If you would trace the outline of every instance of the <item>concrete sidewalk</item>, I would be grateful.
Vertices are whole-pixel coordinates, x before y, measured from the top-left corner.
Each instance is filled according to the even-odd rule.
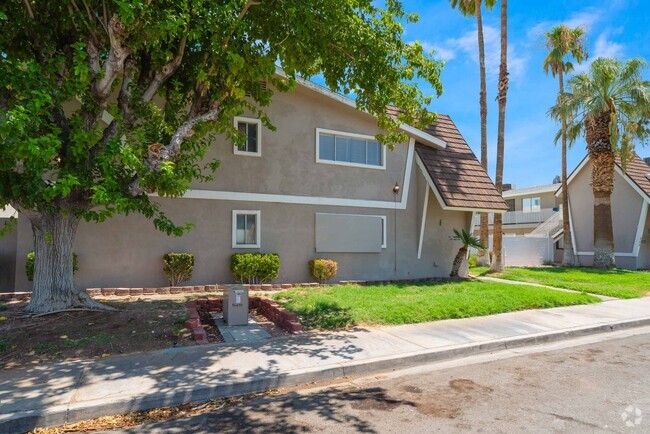
[[[143,354],[76,362],[67,362],[16,370],[0,371],[0,432],[21,432],[40,426],[51,426],[101,416],[252,392],[354,375],[391,370],[446,359],[640,326],[650,325],[650,298],[629,300],[617,300],[591,305],[514,312],[491,316],[391,327],[360,329],[349,332],[306,334],[297,337],[279,338],[256,344],[219,344],[173,349]]]

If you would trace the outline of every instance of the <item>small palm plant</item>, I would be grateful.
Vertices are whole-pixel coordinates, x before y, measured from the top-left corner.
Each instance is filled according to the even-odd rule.
[[[474,248],[480,250],[486,250],[486,247],[480,244],[479,238],[473,235],[469,232],[463,229],[459,231],[458,229],[454,229],[454,234],[458,237],[462,244],[453,262],[452,269],[449,277],[457,277],[461,265],[463,261],[467,255],[469,248]]]

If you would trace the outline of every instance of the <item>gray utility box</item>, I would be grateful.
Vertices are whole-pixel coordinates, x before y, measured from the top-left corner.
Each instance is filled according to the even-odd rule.
[[[223,315],[226,325],[231,326],[248,324],[249,303],[248,296],[248,289],[242,285],[225,285],[223,292]]]

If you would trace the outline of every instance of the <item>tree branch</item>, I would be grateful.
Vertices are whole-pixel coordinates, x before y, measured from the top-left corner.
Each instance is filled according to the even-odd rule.
[[[116,14],[109,21],[108,31],[110,46],[108,57],[104,63],[104,73],[102,77],[98,77],[94,83],[93,92],[96,98],[101,102],[105,101],[109,96],[111,91],[111,87],[115,78],[123,72],[125,62],[130,53],[129,49],[122,46],[122,42],[121,38],[124,31],[124,26]]]
[[[252,0],[248,0],[239,15],[237,21],[241,21],[247,13],[251,6],[261,5],[261,1]],[[227,36],[222,46],[224,48],[226,48],[236,29],[236,25],[234,23],[230,32]]]
[[[212,102],[210,110],[199,116],[189,118],[187,121],[180,125],[172,136],[167,146],[157,143],[149,146],[149,151],[145,162],[153,171],[157,171],[165,161],[173,160],[180,151],[183,142],[194,135],[194,127],[201,122],[213,122],[217,120],[221,112],[221,105],[227,96],[227,94],[218,100]],[[133,196],[137,196],[144,193],[144,189],[140,186],[137,175],[128,187],[129,193]]]
[[[23,0],[23,4],[24,4],[26,9],[29,16],[32,20],[35,18],[30,2],[30,0]]]
[[[170,61],[162,67],[160,71],[156,72],[155,76],[150,84],[143,94],[142,99],[145,102],[150,101],[155,96],[162,85],[178,68],[181,64],[185,50],[187,41],[187,34],[184,34],[179,43],[177,55]]]

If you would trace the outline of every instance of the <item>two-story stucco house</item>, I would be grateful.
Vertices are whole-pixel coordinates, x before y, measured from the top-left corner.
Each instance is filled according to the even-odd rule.
[[[151,222],[138,215],[118,216],[104,223],[82,223],[74,243],[80,266],[74,280],[81,287],[132,287],[165,285],[161,257],[166,252],[190,252],[196,257],[191,284],[231,283],[230,256],[236,252],[276,252],[281,256],[281,269],[278,282],[309,282],[308,261],[313,258],[327,258],[339,261],[338,279],[363,279],[367,280],[412,279],[448,276],[459,243],[453,236],[453,228],[470,230],[474,211],[506,212],[507,206],[450,118],[441,114],[435,123],[422,131],[405,125],[401,127],[411,138],[389,150],[375,140],[378,129],[375,118],[356,109],[353,101],[302,79],[294,92],[277,94],[267,112],[277,130],[272,131],[262,126],[259,120],[245,116],[232,119],[237,127],[249,136],[246,146],[240,149],[227,139],[217,140],[207,157],[222,160],[211,183],[195,183],[183,198],[158,198],[168,216],[180,223],[191,222],[196,227],[184,237],[170,237],[155,230]],[[31,290],[24,271],[25,257],[32,248],[32,235],[29,220],[19,218],[14,248],[15,274],[10,290]]]
[[[630,269],[650,269],[650,219],[647,214],[650,201],[650,165],[635,154],[624,172],[619,160],[615,166],[615,174],[613,192],[611,197],[612,219],[615,249],[615,260],[618,267]],[[593,262],[594,223],[593,218],[594,207],[591,183],[592,163],[587,155],[567,179],[568,183],[571,236],[574,251],[580,265],[591,266]],[[556,258],[558,249],[562,249],[560,232],[555,236]],[[559,196],[562,192],[555,193]]]

